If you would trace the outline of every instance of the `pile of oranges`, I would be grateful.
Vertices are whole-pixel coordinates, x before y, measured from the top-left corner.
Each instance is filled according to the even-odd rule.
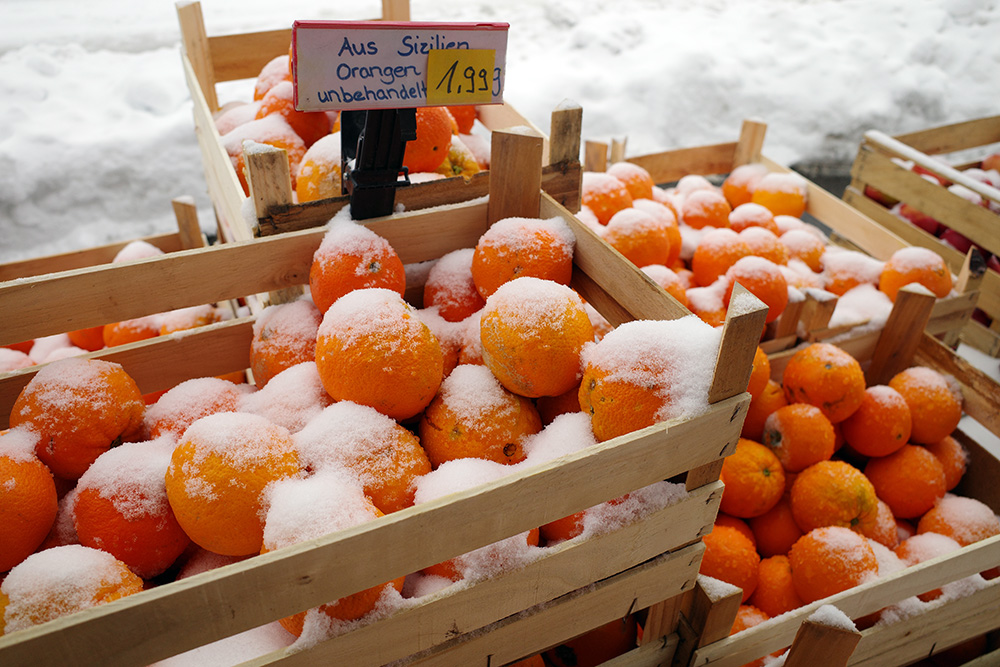
[[[342,173],[340,119],[338,112],[295,110],[290,57],[286,54],[274,58],[265,65],[255,80],[252,102],[228,104],[215,115],[216,128],[245,193],[249,194],[243,151],[245,141],[268,145],[285,150],[288,156],[292,190],[298,203],[339,196],[342,192]],[[466,179],[489,166],[489,143],[472,131],[477,119],[476,106],[424,107],[416,108],[416,139],[407,142],[402,163],[411,174],[421,174],[421,179],[461,176]]]
[[[762,164],[739,165],[718,186],[701,175],[686,175],[669,189],[655,185],[649,172],[635,163],[617,162],[604,171],[583,173],[581,220],[704,321],[716,327],[724,323],[733,284],[737,281],[768,306],[767,323],[779,319],[791,299],[801,300],[803,289],[822,289],[839,296],[861,286],[880,290],[893,302],[901,286],[917,281],[940,298],[947,296],[953,288],[953,277],[940,255],[922,248],[904,248],[884,262],[830,244],[823,231],[803,219],[808,203],[807,181],[793,172],[771,172]]]
[[[569,285],[574,270],[575,236],[563,219],[506,218],[491,225],[474,246],[445,254],[426,270],[420,307],[407,302],[407,269],[390,243],[343,212],[328,223],[323,240],[314,252],[306,297],[266,308],[255,320],[249,352],[250,378],[201,377],[184,381],[156,396],[144,397],[122,365],[74,356],[44,364],[25,387],[12,409],[9,430],[0,433],[0,573],[0,628],[9,633],[59,615],[169,582],[207,554],[228,563],[360,524],[414,505],[420,480],[460,459],[505,469],[526,459],[526,443],[565,415],[578,420],[591,444],[705,407],[721,334],[693,315],[679,320],[630,322],[615,329]],[[281,621],[296,636],[317,616],[331,622],[351,622],[385,607],[403,588],[398,579]],[[95,552],[108,564],[106,576],[82,578],[76,588],[44,569]],[[584,532],[582,512],[529,532],[527,544],[544,547]],[[422,572],[453,581],[468,575],[457,557]],[[627,421],[615,417],[622,404],[633,408]],[[696,349],[704,364],[684,353]]]
[[[896,374],[887,384],[867,386],[860,364],[844,350],[826,343],[813,343],[801,348],[789,358],[780,383],[772,379],[768,356],[758,353],[748,390],[753,396],[737,449],[724,463],[720,477],[725,484],[718,519],[712,532],[704,538],[707,548],[701,572],[742,588],[744,605],[761,621],[999,533],[1000,518],[983,502],[954,493],[967,467],[967,453],[955,432],[963,412],[962,389],[953,379],[927,366],[912,366]],[[881,612],[856,621],[861,627],[878,622]],[[942,590],[921,593],[921,601],[936,599]],[[1000,574],[995,568],[974,577],[992,578]]]

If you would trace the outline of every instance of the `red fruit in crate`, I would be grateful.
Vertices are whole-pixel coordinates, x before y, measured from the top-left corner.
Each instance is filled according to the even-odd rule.
[[[950,182],[926,168],[915,164],[911,169],[913,172],[936,181],[944,186],[950,185]]]
[[[938,235],[942,225],[938,220],[920,211],[909,204],[904,202],[898,207],[898,215],[908,221],[932,235]]]
[[[624,618],[616,619],[565,642],[545,652],[545,655],[554,666],[583,667],[599,665],[631,650],[636,647],[637,623],[633,615],[628,615]]]
[[[986,261],[986,265],[988,269],[992,269],[993,271],[1000,272],[1000,259],[995,255],[990,255]]]
[[[895,200],[879,190],[870,185],[866,185],[864,188],[864,194],[869,198],[890,209],[896,202]]]
[[[941,241],[949,245],[965,255],[972,246],[972,241],[962,234],[952,229],[945,229],[940,236]]]
[[[1000,171],[1000,153],[992,153],[984,158],[981,163],[981,168],[984,170],[996,170]]]

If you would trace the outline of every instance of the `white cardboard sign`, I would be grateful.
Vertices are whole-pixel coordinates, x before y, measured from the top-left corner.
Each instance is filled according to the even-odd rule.
[[[440,104],[502,104],[508,23],[429,23],[415,22],[297,21],[293,24],[291,57],[296,109],[304,111],[419,107]],[[433,51],[434,58],[429,72],[428,61]],[[492,67],[483,64],[489,54]],[[442,65],[442,58],[451,58],[452,62]]]

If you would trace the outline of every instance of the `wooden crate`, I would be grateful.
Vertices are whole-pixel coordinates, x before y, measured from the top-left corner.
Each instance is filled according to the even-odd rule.
[[[791,645],[802,623],[822,605],[833,605],[854,620],[913,596],[1000,565],[1000,536],[995,536],[959,550],[815,602],[730,637],[729,633],[742,593],[718,595],[710,586],[698,586],[688,597],[678,655],[690,655],[690,659],[676,664],[719,667],[741,665]],[[845,639],[841,635],[829,635],[818,645],[823,665],[905,665],[974,637],[1000,629],[1000,577],[969,595],[934,605],[922,613],[894,623],[864,628],[839,663],[827,649]],[[920,319],[888,325],[875,348],[844,345],[864,365],[869,384],[885,382],[896,372],[912,365],[929,366],[956,378],[962,385],[966,414],[1000,438],[1000,385],[960,357],[948,347],[920,329]],[[984,447],[960,427],[955,434],[971,455],[966,474],[954,493],[979,499],[1000,513],[1000,495],[996,483],[1000,470],[996,444]],[[780,381],[785,366],[795,350],[786,350],[771,356],[773,379]],[[924,301],[924,318],[930,310],[930,295],[913,291],[912,298]]]
[[[255,161],[247,166],[250,195],[257,202],[258,218],[269,218],[265,225],[246,221],[245,204],[247,200],[212,117],[221,108],[216,88],[222,82],[248,79],[249,89],[263,66],[273,58],[287,52],[291,39],[291,27],[264,32],[207,36],[199,1],[183,1],[176,4],[183,44],[182,63],[194,106],[194,120],[210,197],[215,209],[221,240],[240,240],[322,224],[350,200],[346,197],[337,197],[299,205],[292,204],[287,169],[282,169],[279,161]],[[554,128],[551,149],[547,137],[543,137],[543,189],[572,211],[578,209],[580,175],[579,156],[580,111],[578,107],[575,112],[575,145],[572,130],[564,137]],[[474,175],[469,181],[456,177],[412,185],[398,190],[396,201],[408,210],[472,200],[489,192],[489,171]],[[478,107],[479,120],[489,131],[526,126],[542,134],[535,125],[509,104],[483,105]],[[409,21],[410,14],[407,0],[383,0],[381,20]],[[261,211],[259,200],[263,198],[273,203],[274,209]],[[272,188],[289,192],[275,203]]]
[[[787,173],[792,171],[762,153],[767,124],[755,121],[744,121],[737,141],[623,158],[624,142],[612,144],[612,161],[623,159],[648,170],[656,184],[672,184],[690,173],[720,180],[738,166],[751,163],[764,164],[770,171]],[[827,228],[832,243],[858,250],[884,262],[896,251],[909,245],[906,241],[805,178],[807,186],[807,208],[803,218]],[[828,326],[837,301],[836,295],[817,290],[808,290],[804,301],[790,303],[781,317],[768,326],[762,346],[769,353],[788,348],[802,341],[838,340],[855,333],[873,341],[879,333],[863,325],[845,328]],[[960,263],[956,294],[936,300],[927,326],[928,333],[946,338],[951,343],[969,320],[979,298],[978,281],[981,274],[962,269]],[[607,145],[594,141],[589,147],[585,163],[598,167],[606,163]]]
[[[700,538],[713,525],[723,488],[717,477],[722,458],[734,450],[749,401],[745,389],[765,315],[764,306],[747,294],[749,306],[725,325],[707,412],[696,417],[666,422],[600,444],[469,491],[407,509],[351,529],[162,586],[108,604],[0,638],[0,665],[83,664],[145,665],[403,575],[664,479],[683,479],[689,494],[680,502],[637,523],[593,539],[555,546],[542,558],[522,568],[460,590],[446,589],[413,607],[301,652],[279,651],[254,663],[379,665],[410,656],[413,664],[503,664],[546,648],[631,612],[647,610],[650,618],[661,618],[670,601],[694,585],[703,550]],[[181,252],[115,266],[85,268],[0,284],[0,309],[19,315],[0,330],[1,343],[179,307],[302,285],[325,230],[316,228]],[[633,319],[673,319],[690,314],[643,274],[623,260],[540,187],[540,180],[518,182],[519,171],[495,171],[491,198],[365,221],[369,227],[390,241],[406,264],[430,260],[456,249],[472,247],[494,218],[522,208],[533,191],[536,217],[562,217],[577,236],[572,285],[615,326]],[[247,368],[253,315],[131,345],[102,356],[121,363],[145,393],[170,386],[182,380]],[[6,412],[31,369],[0,378],[0,411]],[[539,165],[539,138],[512,133],[509,138],[535,150],[522,160]],[[673,642],[665,640],[644,650],[668,659]],[[491,521],[469,521],[489,514]],[[509,184],[500,176],[514,174]]]
[[[910,244],[930,248],[938,252],[956,273],[963,265],[964,255],[931,234],[896,216],[889,208],[866,195],[866,188],[871,187],[894,201],[907,203],[962,234],[991,253],[1000,254],[1000,216],[994,211],[972,203],[942,186],[928,181],[898,162],[902,160],[944,180],[961,185],[980,195],[984,200],[1000,206],[1000,191],[973,180],[959,171],[970,152],[985,156],[988,145],[1000,143],[1000,116],[993,116],[892,137],[874,130],[865,133],[851,171],[852,181],[842,197],[846,202]],[[993,356],[1000,356],[1000,274],[989,268],[983,278],[978,306],[993,322],[988,326],[972,321],[962,331],[962,341]]]

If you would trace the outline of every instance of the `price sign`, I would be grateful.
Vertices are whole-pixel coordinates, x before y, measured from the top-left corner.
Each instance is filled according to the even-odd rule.
[[[446,23],[327,21],[297,21],[293,24],[291,59],[296,108],[303,111],[352,110],[469,104],[501,104],[503,99],[508,23]]]
[[[493,84],[491,75],[494,69],[495,51],[486,49],[450,49],[448,50],[432,50],[428,55],[428,102],[435,105],[476,104],[490,103],[492,96]]]

